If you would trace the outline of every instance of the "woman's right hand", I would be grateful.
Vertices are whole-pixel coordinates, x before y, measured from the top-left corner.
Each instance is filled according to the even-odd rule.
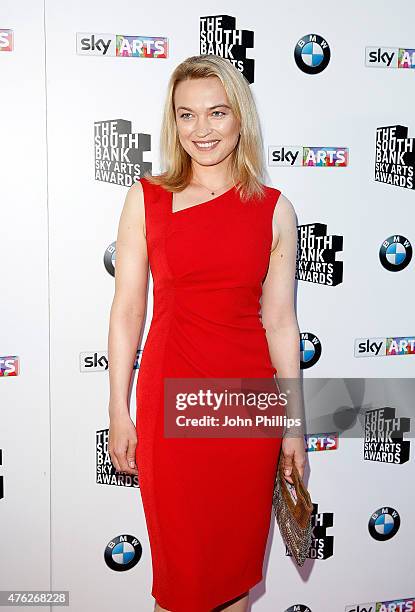
[[[128,413],[128,412],[110,417],[110,422],[108,448],[111,460],[117,472],[122,472],[133,475],[137,475],[138,471],[136,465],[136,459],[135,455],[137,443],[137,437],[136,428]]]

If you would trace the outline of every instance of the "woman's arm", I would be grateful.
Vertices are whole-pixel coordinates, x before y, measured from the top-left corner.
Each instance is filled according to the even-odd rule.
[[[138,182],[128,189],[120,219],[116,244],[115,291],[110,313],[108,341],[109,379],[110,387],[109,410],[110,421],[109,452],[116,470],[137,474],[135,463],[136,433],[134,424],[130,418],[128,398],[134,363],[145,316],[148,278],[148,258],[145,231],[144,198],[142,184]]]
[[[297,231],[295,211],[292,204],[282,193],[275,207],[273,219],[273,234],[276,244],[271,252],[269,266],[262,290],[262,323],[265,328],[272,362],[278,373],[278,377],[285,378],[298,378],[300,373],[299,330],[295,311],[294,296],[297,242]]]
[[[291,483],[291,466],[293,460],[302,478],[305,461],[305,454],[303,433],[304,429],[304,416],[302,399],[300,389],[300,334],[295,309],[295,281],[297,242],[297,225],[295,211],[290,201],[281,193],[275,207],[273,219],[273,248],[271,252],[269,266],[262,290],[262,323],[265,329],[272,363],[276,369],[278,379],[290,379],[285,382],[290,389],[290,398],[286,417],[301,419],[301,426],[287,431],[284,435],[282,446],[287,479]]]

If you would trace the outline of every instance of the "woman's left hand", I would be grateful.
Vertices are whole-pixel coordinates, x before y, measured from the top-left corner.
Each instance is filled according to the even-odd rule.
[[[302,480],[304,473],[304,468],[306,461],[306,455],[305,451],[304,438],[302,437],[283,437],[281,451],[281,461],[283,461],[284,473],[284,478],[293,485],[293,480],[291,475],[293,462],[294,463]]]

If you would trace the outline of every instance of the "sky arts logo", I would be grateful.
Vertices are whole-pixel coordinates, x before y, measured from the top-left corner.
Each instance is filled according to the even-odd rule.
[[[286,166],[291,167],[296,166],[319,167],[343,167],[348,166],[349,155],[348,148],[342,147],[326,147],[287,145],[270,145],[268,148],[268,164],[271,166]]]
[[[0,377],[17,376],[19,373],[19,356],[0,356]]]
[[[0,52],[5,51],[13,51],[14,47],[13,40],[13,30],[0,28]]]
[[[415,612],[415,598],[398,599],[382,602],[362,603],[349,605],[345,607],[345,612]]]
[[[355,339],[355,348],[354,357],[370,357],[387,356],[410,355],[415,354],[415,337],[390,337],[388,338],[359,338]]]
[[[84,55],[88,55],[118,57],[128,57],[151,58],[160,59],[168,57],[168,43],[167,38],[161,37],[135,36],[129,36],[118,34],[81,33],[77,32],[76,46],[77,54]]]
[[[105,351],[95,351],[91,352],[80,352],[80,372],[84,373],[87,372],[99,372],[108,370],[108,353]],[[136,358],[133,365],[133,369],[138,369],[141,359],[142,349],[138,349],[136,354]]]
[[[200,54],[211,54],[218,55],[230,61],[244,76],[251,85],[254,81],[254,60],[246,57],[247,49],[253,48],[254,40],[254,32],[250,30],[242,30],[236,28],[236,18],[228,15],[200,16]]]
[[[319,223],[304,225],[298,225],[297,232],[296,279],[331,286],[336,286],[342,282],[343,278],[343,262],[336,260],[337,253],[343,250],[343,237],[339,235],[328,235],[327,230],[327,225]]]
[[[413,251],[411,243],[406,237],[399,235],[392,235],[384,240],[379,251],[379,256],[381,264],[387,271],[398,272],[406,268],[412,259]]]
[[[375,181],[389,184],[395,186],[411,189],[415,188],[414,176],[415,168],[415,138],[408,137],[408,128],[401,125],[381,127],[376,129],[375,158]]]
[[[306,434],[305,438],[306,442],[306,452],[314,452],[334,450],[338,449],[338,432],[332,433]]]
[[[369,67],[391,68],[414,69],[415,67],[415,49],[403,48],[371,47],[366,47],[365,54],[365,65]]]

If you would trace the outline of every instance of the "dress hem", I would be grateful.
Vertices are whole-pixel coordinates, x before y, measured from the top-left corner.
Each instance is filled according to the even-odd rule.
[[[211,612],[215,610],[215,608],[228,602],[245,593],[251,589],[263,580],[263,576],[262,573],[254,579],[246,582],[246,586],[241,589],[238,589],[238,592],[226,597],[226,599],[222,599],[218,602],[215,602],[213,605],[209,604],[209,607],[197,612]],[[169,607],[166,603],[160,600],[155,593],[155,589],[152,589],[151,594],[154,598],[159,606],[171,612],[189,612],[186,608]]]

